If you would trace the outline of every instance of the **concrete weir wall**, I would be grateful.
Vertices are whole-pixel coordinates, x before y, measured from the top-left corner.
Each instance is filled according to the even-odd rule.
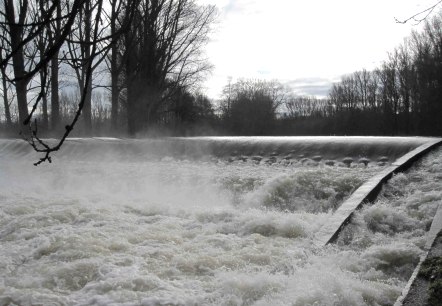
[[[409,168],[413,163],[425,154],[442,143],[442,139],[437,139],[431,140],[418,147],[399,158],[388,167],[378,174],[370,179],[361,186],[339,207],[328,221],[315,235],[315,243],[319,246],[324,246],[335,241],[341,231],[350,220],[356,210],[363,206],[364,203],[373,201],[379,193],[383,184],[387,181],[396,173],[402,172]]]
[[[319,246],[324,246],[335,241],[341,231],[350,220],[355,211],[363,206],[364,203],[374,201],[381,189],[383,184],[391,178],[396,173],[404,171],[410,167],[416,161],[424,155],[436,147],[442,144],[442,139],[435,139],[420,146],[401,157],[396,160],[393,164],[377,175],[373,177],[355,191],[348,200],[343,203],[328,222],[315,234],[315,243]],[[427,235],[426,243],[424,247],[424,253],[421,255],[420,260],[401,295],[393,306],[424,305],[426,301],[422,299],[422,295],[427,295],[422,293],[423,284],[415,284],[419,281],[417,277],[423,263],[429,255],[437,237],[442,230],[442,205],[440,205],[436,213],[429,231]],[[438,248],[442,248],[441,244]]]
[[[423,263],[430,255],[435,256],[442,256],[442,240],[440,237],[437,242],[438,235],[442,230],[442,205],[439,205],[438,209],[433,220],[430,230],[429,230],[424,248],[424,253],[421,255],[420,260],[402,293],[393,306],[408,306],[427,305],[426,301],[428,297],[428,293],[427,291],[429,286],[428,282],[418,278],[419,272]]]
[[[389,165],[398,158],[433,139],[424,137],[366,137],[320,136],[308,137],[288,136],[286,137],[177,137],[134,139],[100,138],[67,138],[60,151],[53,153],[54,163],[58,159],[100,161],[104,159],[111,161],[116,159],[121,160],[141,161],[166,157],[197,160],[217,159],[233,161],[264,160],[272,159],[276,161],[287,160],[299,162],[304,160],[340,163],[347,159],[350,163],[376,163],[381,161]],[[31,160],[39,157],[29,144],[22,140],[14,139],[0,139],[0,157],[24,158]],[[47,139],[46,141],[52,144],[56,144],[56,139]]]

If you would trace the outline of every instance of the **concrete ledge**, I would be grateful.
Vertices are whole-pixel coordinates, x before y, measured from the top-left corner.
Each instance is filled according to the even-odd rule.
[[[335,241],[343,228],[350,220],[355,211],[363,206],[364,203],[375,200],[381,189],[383,184],[391,178],[396,173],[404,171],[410,167],[413,163],[425,154],[439,145],[442,144],[442,139],[438,138],[433,140],[429,141],[404,155],[396,160],[392,165],[388,167],[378,174],[370,179],[361,186],[339,207],[328,221],[321,228],[315,235],[315,239],[314,243],[319,246],[324,246]]]
[[[423,263],[426,259],[435,243],[435,241],[438,235],[442,230],[442,202],[439,206],[434,218],[430,229],[427,235],[426,243],[424,249],[424,253],[421,255],[420,260],[414,271],[407,284],[403,290],[401,296],[397,300],[393,306],[411,305],[415,306],[420,305],[426,305],[427,289],[427,284],[418,284],[418,279],[417,277]]]
[[[204,158],[208,156],[227,159],[244,156],[251,158],[255,156],[268,157],[272,156],[280,160],[288,156],[293,160],[299,161],[305,158],[312,159],[319,158],[324,161],[329,160],[335,162],[341,162],[348,157],[353,162],[359,162],[364,159],[366,163],[377,162],[383,159],[388,164],[412,150],[434,139],[427,137],[365,137],[313,136],[309,137],[291,136],[289,137],[176,137],[132,139],[105,137],[81,138],[67,138],[61,149],[52,156],[57,157],[84,158],[90,160],[94,158],[102,160],[104,156],[108,158],[138,158],[142,160],[147,156],[158,157],[168,156],[182,158],[182,157],[195,159]],[[27,142],[20,139],[0,139],[0,157],[24,157],[28,155],[38,156]],[[44,139],[54,146],[58,141],[54,139]]]

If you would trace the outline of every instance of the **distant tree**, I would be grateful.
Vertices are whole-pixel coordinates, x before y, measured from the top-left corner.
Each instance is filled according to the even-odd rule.
[[[257,80],[241,80],[233,84],[229,84],[229,96],[224,99],[221,109],[223,121],[232,133],[239,135],[264,135],[272,133],[273,128],[277,117],[277,111],[283,104],[288,97],[287,92],[281,84],[275,81],[270,82]]]
[[[371,75],[370,72],[365,69],[361,70],[363,71],[358,71],[354,73],[355,80],[357,88],[359,104],[361,109],[365,110],[369,108],[370,103],[369,102],[369,88]]]
[[[419,101],[420,125],[426,134],[431,134],[437,131],[442,134],[442,124],[440,118],[442,115],[442,25],[442,15],[425,22],[424,31],[419,34],[416,33],[413,37],[414,61],[416,72],[416,88]]]
[[[291,96],[284,102],[285,108],[285,117],[288,118],[315,117],[325,117],[330,115],[332,111],[330,101],[326,99],[320,99],[315,97],[305,96]]]
[[[60,106],[60,120],[63,121],[68,122],[73,120],[77,106],[81,98],[80,94],[79,96],[79,91],[61,91],[60,94],[60,100],[59,98]]]
[[[413,86],[413,77],[415,74],[415,69],[412,61],[411,55],[406,44],[399,47],[396,51],[398,58],[398,67],[399,89],[399,94],[401,98],[401,107],[400,112],[403,113],[404,121],[404,125],[403,127],[405,134],[408,134],[412,131],[410,113],[412,112]]]
[[[92,123],[94,130],[98,131],[102,131],[109,124],[111,114],[110,109],[110,105],[106,100],[102,92],[96,91],[92,95],[91,114],[92,112]]]
[[[209,98],[205,95],[201,93],[196,93],[194,96],[195,102],[194,100],[194,104],[196,119],[198,121],[202,121],[211,120],[215,119],[215,111],[212,103]]]
[[[371,122],[375,124],[382,122],[381,129],[376,133],[393,134],[406,134],[441,135],[442,131],[442,73],[442,13],[426,20],[422,31],[413,31],[410,37],[402,45],[395,49],[379,67],[372,72],[364,71],[341,77],[341,82],[334,84],[329,92],[330,100],[336,112],[336,117],[342,118],[343,113],[351,111],[349,118],[355,118],[359,123],[363,122],[362,118],[372,118]],[[350,120],[338,120],[348,131]]]
[[[92,128],[92,111],[91,107],[92,99],[92,77],[86,78],[89,69],[91,74],[93,74],[97,67],[105,57],[100,56],[99,60],[92,62],[91,59],[92,48],[95,47],[97,52],[107,52],[101,49],[102,45],[98,44],[93,45],[92,42],[93,37],[92,32],[94,28],[99,28],[98,24],[101,23],[101,18],[94,20],[93,17],[93,12],[97,9],[97,5],[101,4],[100,0],[94,0],[92,1],[85,1],[79,11],[73,27],[68,37],[67,44],[69,50],[69,54],[66,62],[74,69],[80,91],[86,93],[82,111],[82,116],[86,130],[90,131]],[[101,40],[101,35],[96,37],[96,40]],[[102,28],[98,32],[103,33]]]
[[[189,125],[202,124],[204,121],[213,119],[214,115],[213,107],[209,99],[205,96],[201,94],[193,94],[184,88],[178,90],[175,95],[171,97],[169,109],[174,115],[174,120],[177,127],[179,128],[180,125]]]

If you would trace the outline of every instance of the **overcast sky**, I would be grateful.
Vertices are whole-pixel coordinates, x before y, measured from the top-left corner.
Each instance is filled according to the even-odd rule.
[[[326,96],[332,82],[338,80],[340,76],[365,68],[371,70],[387,58],[387,53],[403,42],[404,38],[410,34],[412,29],[420,29],[412,23],[405,25],[396,23],[394,18],[404,19],[434,4],[437,0],[197,0],[203,4],[215,4],[219,10],[219,18],[207,49],[207,56],[215,67],[212,74],[204,85],[203,90],[212,98],[219,98],[223,87],[231,76],[233,82],[239,78],[276,79],[291,85],[298,94]]]

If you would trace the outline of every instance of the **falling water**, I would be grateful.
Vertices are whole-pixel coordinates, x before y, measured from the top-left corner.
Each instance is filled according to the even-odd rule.
[[[54,163],[32,167],[35,155],[19,141],[1,140],[0,148],[0,304],[41,305],[373,305],[393,305],[418,260],[427,230],[442,195],[436,183],[442,179],[442,150],[431,154],[407,173],[396,175],[386,187],[377,202],[362,209],[341,234],[336,244],[321,248],[313,243],[314,235],[340,204],[361,184],[399,156],[422,143],[423,139],[406,139],[396,142],[371,138],[346,141],[342,139],[326,140],[277,138],[260,139],[192,139],[191,145],[185,139],[145,141],[121,141],[109,139],[72,140],[54,159]]]

